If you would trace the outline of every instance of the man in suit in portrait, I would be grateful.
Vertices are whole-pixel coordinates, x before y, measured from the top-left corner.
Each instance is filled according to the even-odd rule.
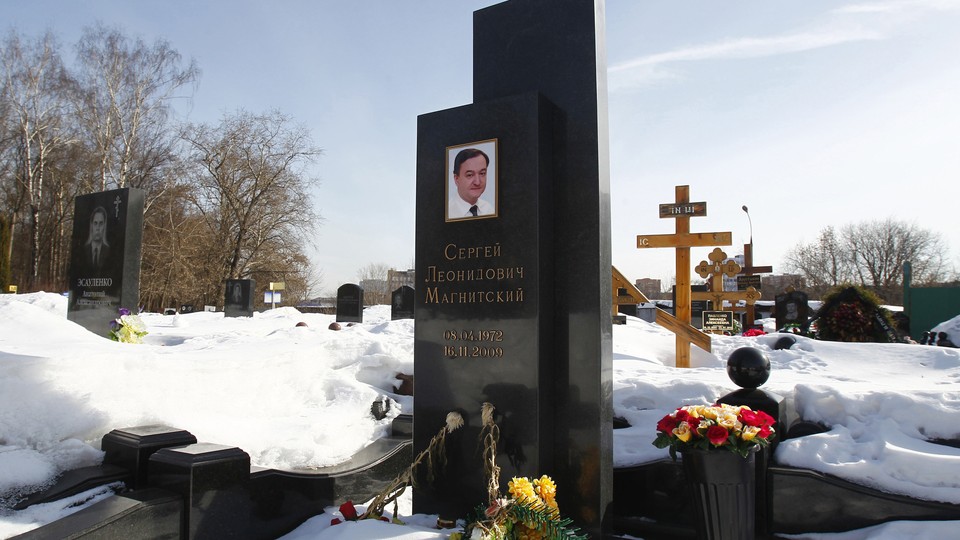
[[[476,148],[467,148],[460,151],[454,159],[453,171],[453,178],[457,193],[450,195],[448,203],[448,219],[461,219],[496,215],[494,205],[481,197],[486,189],[487,181],[487,171],[490,160],[486,153]]]
[[[83,246],[83,262],[86,269],[91,272],[97,274],[110,267],[110,258],[111,248],[107,239],[107,213],[103,207],[98,207],[93,210],[90,217],[88,237]]]

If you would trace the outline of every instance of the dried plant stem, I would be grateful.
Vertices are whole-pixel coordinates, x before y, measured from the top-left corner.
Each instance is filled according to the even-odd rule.
[[[408,468],[397,476],[391,483],[377,495],[367,509],[358,519],[366,519],[372,516],[382,516],[385,508],[389,503],[394,502],[394,515],[396,519],[397,506],[396,502],[399,496],[404,493],[407,485],[414,483],[414,472],[419,465],[426,460],[428,465],[428,477],[432,478],[434,474],[434,468],[442,466],[445,462],[445,444],[446,436],[463,425],[462,417],[457,412],[449,412],[446,418],[446,424],[441,429],[431,440],[427,448],[420,452]]]

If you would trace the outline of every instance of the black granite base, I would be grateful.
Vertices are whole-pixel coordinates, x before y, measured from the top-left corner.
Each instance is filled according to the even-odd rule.
[[[64,518],[28,532],[12,537],[17,540],[82,539],[88,540],[143,539],[171,540],[181,538],[181,517],[183,505],[182,498],[171,492],[154,488],[150,488],[131,493],[113,496]]]
[[[42,502],[49,502],[108,483],[123,482],[119,493],[72,515],[24,534],[17,538],[39,539],[44,538],[182,538],[186,539],[229,538],[269,539],[284,535],[330,506],[336,506],[347,500],[364,501],[371,499],[412,463],[411,417],[402,414],[394,423],[394,435],[377,440],[342,464],[313,470],[289,471],[251,467],[248,455],[239,448],[201,443],[159,447],[176,439],[192,439],[187,432],[164,426],[137,427],[114,431],[104,437],[103,446],[110,460],[124,465],[109,463],[65,473],[55,486],[22,502],[18,509]],[[130,487],[136,474],[144,466],[147,471],[135,490]]]
[[[920,500],[879,491],[814,471],[771,465],[767,480],[771,498],[772,529],[769,538],[781,534],[842,532],[900,520],[960,520],[960,505]],[[614,534],[627,534],[648,539],[663,538],[694,538],[695,531],[688,517],[692,514],[688,489],[680,463],[665,460],[643,465],[614,470],[614,501],[605,531]]]

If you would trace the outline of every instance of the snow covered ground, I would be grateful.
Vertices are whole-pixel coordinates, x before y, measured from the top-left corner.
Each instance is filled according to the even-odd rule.
[[[378,422],[369,415],[370,403],[383,394],[397,401],[404,412],[412,412],[412,398],[393,393],[396,372],[413,373],[413,320],[389,321],[389,306],[367,308],[363,323],[329,331],[332,315],[302,314],[292,308],[280,308],[245,318],[224,318],[222,313],[143,314],[149,333],[142,345],[116,343],[97,336],[66,319],[66,297],[48,293],[0,296],[0,539],[22,533],[77,509],[70,500],[16,511],[3,509],[3,504],[50,484],[63,471],[100,462],[100,437],[114,428],[160,423],[188,430],[204,442],[235,445],[249,453],[254,465],[290,469],[319,467],[340,462],[388,431],[392,415]],[[631,427],[614,432],[614,462],[618,467],[663,459],[667,452],[652,446],[656,421],[680,405],[711,402],[736,388],[726,375],[725,360],[737,347],[756,347],[769,357],[774,370],[764,389],[786,396],[789,421],[799,417],[831,427],[826,433],[782,442],[775,453],[777,463],[811,468],[894,493],[960,505],[960,449],[927,442],[932,439],[960,439],[960,349],[900,344],[849,344],[812,341],[801,337],[791,350],[771,350],[777,336],[714,337],[712,355],[694,348],[690,369],[674,369],[674,335],[655,325],[631,317],[626,325],[613,327],[615,414],[629,420]],[[409,497],[400,511],[408,528],[380,522],[351,523],[329,527],[332,510],[305,523],[286,538],[445,538],[446,533],[434,530],[435,516],[410,516]],[[960,523],[902,522],[836,535],[806,535],[801,538],[901,538],[908,532],[919,538],[947,538],[954,534]],[[960,342],[960,316],[935,327]],[[105,498],[110,490],[100,489],[77,496],[76,501]]]

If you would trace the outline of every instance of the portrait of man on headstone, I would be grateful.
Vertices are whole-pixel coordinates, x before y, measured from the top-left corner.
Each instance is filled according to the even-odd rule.
[[[458,146],[448,147],[446,159],[448,173],[446,219],[448,221],[481,218],[497,217],[497,139],[492,139]]]
[[[104,270],[110,268],[111,247],[107,237],[107,212],[102,206],[97,206],[91,213],[89,221],[89,229],[87,237],[82,247],[82,255],[83,275],[92,276],[97,276],[102,274]]]

